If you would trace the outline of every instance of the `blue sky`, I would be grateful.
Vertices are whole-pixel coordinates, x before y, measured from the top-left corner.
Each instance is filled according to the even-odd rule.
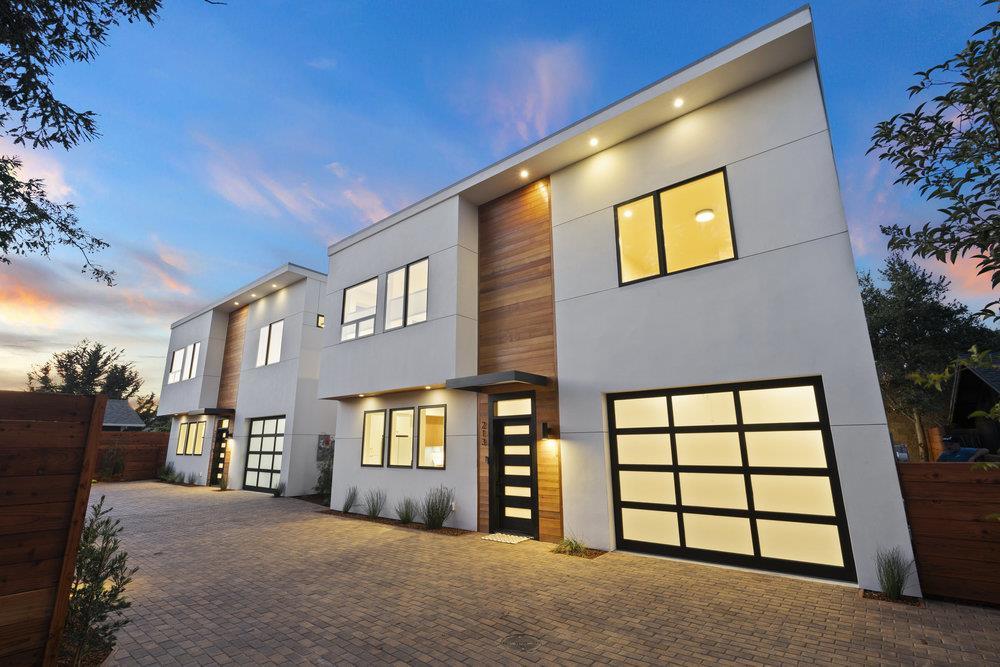
[[[0,388],[21,388],[29,366],[87,336],[124,348],[147,379],[146,390],[158,391],[171,321],[288,260],[325,271],[327,243],[348,234],[685,65],[800,6],[798,2],[441,2],[343,3],[265,0],[231,0],[225,5],[169,1],[155,27],[137,24],[118,27],[94,63],[68,65],[56,74],[56,92],[70,104],[98,112],[101,138],[71,150],[22,152],[26,174],[46,178],[54,198],[76,203],[82,224],[113,246],[98,259],[119,272],[119,286],[104,288],[79,275],[79,258],[61,250],[51,260],[21,259],[0,268]],[[886,252],[878,223],[921,223],[934,208],[892,182],[893,174],[865,152],[874,123],[911,106],[905,94],[915,71],[949,58],[991,15],[975,2],[839,2],[813,3],[820,62],[843,195],[859,269],[877,266]],[[988,300],[988,285],[965,265],[947,268],[956,295],[977,308]]]

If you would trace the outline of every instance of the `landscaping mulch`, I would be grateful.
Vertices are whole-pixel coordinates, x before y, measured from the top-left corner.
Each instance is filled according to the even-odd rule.
[[[345,513],[338,510],[327,509],[317,511],[323,514],[328,514],[344,518],[360,520],[390,525],[413,530],[417,530],[439,534],[453,536],[469,535],[472,531],[449,527],[445,527],[434,529],[427,528],[424,524],[414,522],[414,523],[405,524],[396,519],[386,518],[381,517],[373,519],[363,514],[351,513]]]
[[[586,548],[584,554],[577,554],[561,553],[554,550],[552,551],[558,555],[565,555],[588,559],[589,560],[595,559],[607,553],[606,551],[596,549]]]
[[[321,494],[307,494],[309,495],[294,496],[291,498],[298,500],[304,501],[324,507],[328,507],[328,499]]]
[[[891,599],[883,592],[864,589],[862,592],[861,597],[874,600],[894,603],[899,604],[904,604],[917,607],[923,607],[925,602],[920,598],[909,596],[902,596],[896,600]]]

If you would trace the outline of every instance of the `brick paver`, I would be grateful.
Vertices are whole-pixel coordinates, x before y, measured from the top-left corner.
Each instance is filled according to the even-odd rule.
[[[480,540],[478,535],[450,537],[320,514],[313,504],[248,492],[224,492],[142,482],[95,486],[94,495],[105,494],[125,526],[124,543],[139,571],[130,589],[134,603],[110,663],[139,665],[360,664],[422,663],[703,664],[927,664],[1000,662],[1000,610],[930,601],[922,608],[863,600],[849,587],[619,553],[588,560],[551,554],[548,545],[532,542],[510,545]]]

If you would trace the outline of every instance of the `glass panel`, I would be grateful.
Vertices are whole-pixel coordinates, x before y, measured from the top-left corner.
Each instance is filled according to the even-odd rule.
[[[173,351],[172,355],[170,371],[168,378],[168,384],[174,383],[180,381],[183,367],[183,360],[184,348]]]
[[[718,172],[660,193],[660,201],[666,257],[666,268],[668,273],[733,258],[734,252],[723,172]]]
[[[184,452],[184,448],[186,443],[186,436],[188,425],[185,423],[181,423],[178,427],[176,448],[175,453],[181,456]]]
[[[282,463],[282,455],[276,454],[273,458],[273,462],[272,469],[276,471],[280,471]]]
[[[685,540],[688,547],[752,555],[753,549],[749,518],[715,516],[684,513]]]
[[[674,478],[673,473],[641,471],[619,471],[620,496],[622,501],[631,502],[643,502],[665,504],[675,504],[675,495]]]
[[[279,362],[281,357],[281,348],[283,332],[283,320],[272,323],[270,326],[271,331],[269,340],[267,356],[267,364],[273,364]]]
[[[260,472],[257,485],[263,488],[270,488],[271,473],[267,472]]]
[[[263,420],[253,420],[251,423],[251,435],[257,435],[263,433]]]
[[[445,467],[445,409],[442,405],[437,407],[420,407],[418,413],[419,424],[418,443],[418,466],[441,468]]]
[[[821,431],[768,431],[766,432],[746,432],[746,439],[749,464],[753,466],[826,468],[826,462]]]
[[[407,325],[413,324],[425,321],[427,316],[428,272],[428,259],[413,264],[409,267],[407,313]]]
[[[391,412],[389,458],[388,465],[411,467],[413,455],[413,430],[414,410],[395,410]]]
[[[371,335],[374,333],[374,318],[373,318],[358,322],[358,336],[361,337]]]
[[[802,422],[814,422],[819,420],[814,388],[810,386],[800,386],[740,391],[740,397],[743,421],[748,424]]]
[[[268,419],[264,421],[263,433],[268,435],[276,433],[277,421],[276,419]]]
[[[665,434],[625,434],[617,436],[617,451],[619,464],[639,464],[668,465],[672,463],[669,435]]]
[[[325,315],[323,314],[317,314],[316,325],[319,328],[324,328],[325,326]]]
[[[189,423],[187,433],[187,439],[185,449],[185,454],[191,455],[194,451],[195,443],[198,431],[198,425],[195,423]]]
[[[521,476],[530,476],[530,466],[504,466],[504,475]]]
[[[283,451],[283,436],[276,436],[274,439],[274,451],[279,452]]]
[[[397,328],[403,325],[404,321],[404,310],[406,269],[404,268],[389,273],[387,276],[387,281],[385,326],[386,330]]]
[[[283,416],[277,419],[276,426],[276,432],[279,434],[283,434],[285,431],[285,424],[286,420]]]
[[[259,452],[261,449],[261,437],[251,437],[249,439],[248,450],[254,452]]]
[[[531,398],[520,398],[518,399],[511,399],[497,400],[495,404],[495,414],[499,417],[508,416],[531,415]]]
[[[369,412],[364,415],[362,446],[362,465],[382,466],[383,454],[383,447],[385,431],[385,412]]]
[[[260,454],[248,454],[247,468],[252,469],[257,469],[260,467],[259,463],[260,459]]]
[[[504,492],[506,496],[527,497],[531,497],[531,487],[511,486],[504,486]]]
[[[258,478],[258,472],[247,472],[245,485],[251,487],[257,486]]]
[[[752,475],[751,479],[755,510],[832,516],[835,515],[830,480],[826,477],[779,475]]]
[[[517,518],[531,519],[531,510],[526,508],[509,507],[505,507],[505,515],[510,517]]]
[[[526,445],[506,445],[504,449],[504,453],[508,455],[530,455],[530,446]]]
[[[677,514],[673,512],[669,512],[639,509],[623,508],[621,512],[622,516],[622,532],[625,539],[669,545],[680,545]]]
[[[194,452],[195,455],[201,455],[203,452],[203,445],[206,422],[203,421],[198,423],[197,434],[195,439]]]
[[[736,425],[735,405],[732,392],[718,392],[714,393],[679,395],[672,397],[673,418],[675,426],[720,425]]]
[[[274,444],[275,438],[268,436],[261,438],[261,450],[267,452],[274,451]]]
[[[342,342],[354,339],[356,336],[357,331],[355,323],[348,324],[342,325],[341,340]]]
[[[269,326],[263,326],[259,331],[258,349],[257,353],[256,366],[260,367],[266,364],[267,356],[268,342]]]
[[[837,527],[832,525],[766,520],[757,520],[757,526],[762,556],[797,561],[836,566],[843,566],[842,551]]]
[[[618,229],[619,262],[621,271],[621,281],[625,283],[655,275],[660,274],[658,244],[653,197],[649,196],[642,199],[615,207]]]
[[[279,473],[274,473],[271,475],[271,479],[269,487],[272,489],[276,489],[278,485],[280,477]]]
[[[354,322],[364,318],[374,316],[376,312],[377,288],[378,282],[377,277],[359,285],[346,289],[344,295],[343,323]]]
[[[679,465],[701,465],[742,466],[742,458],[740,449],[738,432],[721,432],[719,433],[679,433],[675,435],[676,441],[678,461]]]
[[[520,425],[504,425],[504,435],[530,435],[530,426],[527,424],[522,424]]]
[[[681,495],[681,500],[684,505],[737,509],[747,509],[747,503],[744,476],[740,474],[700,473],[680,473]]]
[[[669,427],[669,418],[667,410],[667,400],[665,396],[653,396],[655,397],[628,399],[619,399],[614,401],[614,407],[616,428]]]

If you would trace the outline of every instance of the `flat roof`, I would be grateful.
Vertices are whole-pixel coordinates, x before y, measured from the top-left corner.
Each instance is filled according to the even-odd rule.
[[[816,52],[810,7],[805,5],[641,89],[417,202],[330,245],[328,255],[338,252],[454,196],[460,195],[475,204],[482,204],[525,185],[519,174],[525,168],[536,178],[555,172],[583,159],[815,57]],[[590,147],[590,136],[600,137],[599,147]],[[684,100],[682,108],[674,108],[673,101],[677,96]]]
[[[233,311],[240,307],[290,285],[307,278],[311,278],[326,282],[326,274],[291,263],[286,263],[246,285],[218,300],[182,318],[171,324],[172,329],[208,312],[216,310],[228,313]],[[257,293],[257,297],[250,297],[251,293]]]

